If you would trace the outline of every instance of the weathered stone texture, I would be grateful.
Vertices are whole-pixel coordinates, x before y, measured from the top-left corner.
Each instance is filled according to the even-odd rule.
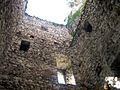
[[[0,89],[3,90],[102,90],[104,79],[107,76],[114,75],[110,67],[114,61],[116,57],[120,52],[120,23],[120,4],[119,0],[87,0],[83,15],[81,16],[79,24],[76,30],[76,35],[72,38],[69,34],[67,29],[64,25],[59,25],[42,20],[25,14],[24,9],[25,11],[25,1],[21,0],[2,0],[0,3]],[[57,69],[56,62],[55,58],[56,54],[63,54],[71,61],[77,85],[62,85],[58,84],[57,77]],[[30,41],[30,49],[26,52],[20,50],[20,45],[22,40]],[[88,21],[92,27],[92,32],[86,32],[85,29],[85,21]]]
[[[71,50],[67,53],[72,56],[70,57],[72,58],[75,75],[75,76],[77,79],[77,83],[82,83],[80,82],[84,81],[89,89],[92,88],[99,83],[101,87],[104,82],[104,78],[107,76],[114,76],[114,73],[112,72],[110,67],[112,63],[120,52],[120,27],[120,16],[118,11],[120,10],[120,1],[118,0],[107,0],[103,1],[99,0],[88,0],[85,7],[84,12],[80,19],[78,28],[76,30],[76,34],[73,39],[71,45]],[[86,32],[84,26],[85,28],[85,22],[87,21],[91,24],[92,28],[92,32]]]
[[[28,16],[29,15],[24,16],[23,6],[24,4],[22,0],[18,0],[14,1],[13,0],[9,0],[7,1],[2,1],[1,5],[1,28],[0,49],[1,49],[0,54],[1,58],[0,65],[0,85],[1,85],[0,89],[17,90],[52,90],[61,88],[63,87],[59,87],[57,80],[57,73],[56,62],[54,58],[55,53],[64,53],[65,48],[64,47],[69,45],[70,39],[71,41],[71,37],[68,32],[68,31],[64,26],[55,24],[56,25],[51,25],[54,24],[49,22],[42,20],[38,20],[37,18]],[[25,40],[30,42],[30,47],[28,51],[28,52],[21,51],[20,49],[20,45],[22,40]],[[64,85],[63,88],[64,90]]]

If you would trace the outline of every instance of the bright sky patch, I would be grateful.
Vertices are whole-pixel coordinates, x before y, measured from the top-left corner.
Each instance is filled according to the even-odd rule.
[[[71,9],[68,4],[67,0],[28,0],[28,2],[26,12],[27,13],[32,16],[35,16],[48,21],[54,22],[60,24],[64,24],[64,26],[67,22],[67,20],[66,20],[71,11]]]

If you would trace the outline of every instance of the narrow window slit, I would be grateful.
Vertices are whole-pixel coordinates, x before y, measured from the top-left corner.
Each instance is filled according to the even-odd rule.
[[[71,62],[72,61],[68,59],[68,57],[62,54],[59,54],[56,58],[57,67],[58,69],[57,73],[58,81],[59,84],[67,84],[76,85],[75,79],[73,73]]]

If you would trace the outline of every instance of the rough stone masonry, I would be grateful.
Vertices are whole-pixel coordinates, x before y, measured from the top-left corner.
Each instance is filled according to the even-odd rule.
[[[32,17],[26,14],[25,13],[26,0],[0,0],[0,90],[103,90],[104,81],[105,77],[110,76],[115,76],[120,77],[120,66],[119,68],[120,62],[120,0],[87,0],[84,8],[83,13],[79,19],[79,22],[75,29],[75,36],[70,35],[68,29],[64,26],[53,23],[34,17]],[[58,54],[62,54],[70,60],[71,60],[72,67],[76,82],[76,85],[66,84],[59,84],[57,80],[57,73],[58,69],[55,58]],[[115,90],[117,89],[112,89]]]

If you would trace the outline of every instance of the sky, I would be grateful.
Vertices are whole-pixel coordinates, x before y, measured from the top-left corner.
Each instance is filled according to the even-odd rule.
[[[71,11],[71,9],[68,5],[67,0],[28,0],[28,2],[26,12],[27,13],[32,16],[35,16],[48,21],[54,22],[60,24],[64,24],[64,26],[67,22],[68,21],[64,21],[70,13]]]

